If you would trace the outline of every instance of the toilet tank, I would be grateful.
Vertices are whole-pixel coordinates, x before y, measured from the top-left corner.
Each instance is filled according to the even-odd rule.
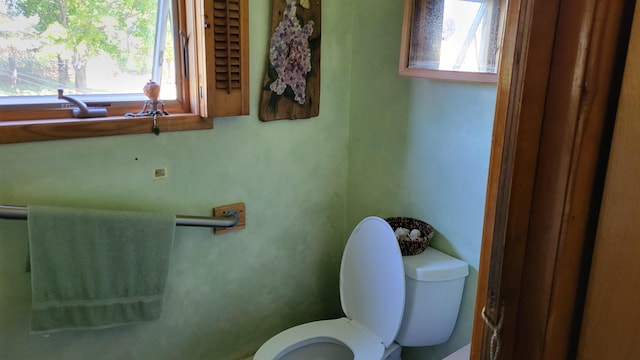
[[[456,323],[461,303],[465,279],[468,274],[468,264],[430,247],[422,253],[412,256],[403,256],[406,286],[405,305],[402,324],[395,341],[404,346],[429,346],[444,343],[449,339]]]

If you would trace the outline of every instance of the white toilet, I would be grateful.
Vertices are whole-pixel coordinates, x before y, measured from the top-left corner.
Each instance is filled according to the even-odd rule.
[[[391,360],[400,359],[401,346],[430,346],[446,342],[453,331],[459,311],[465,278],[468,274],[468,264],[431,248],[418,255],[402,257],[394,232],[386,221],[377,217],[368,217],[361,221],[353,231],[346,244],[342,259],[340,273],[340,293],[342,308],[347,317],[331,320],[317,321],[296,326],[279,333],[263,344],[254,356],[254,360],[342,360]]]

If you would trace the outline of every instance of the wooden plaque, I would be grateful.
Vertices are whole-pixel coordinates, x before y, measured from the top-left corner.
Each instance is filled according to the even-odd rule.
[[[321,29],[321,0],[273,0],[272,23],[272,35],[269,42],[269,55],[261,95],[259,118],[263,121],[269,121],[283,119],[302,119],[318,116],[319,112],[320,88],[320,51]]]

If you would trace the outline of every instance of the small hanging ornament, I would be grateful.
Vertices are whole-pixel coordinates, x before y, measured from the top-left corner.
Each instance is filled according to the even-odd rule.
[[[152,80],[148,81],[143,88],[144,95],[148,97],[150,101],[154,102],[158,100],[160,92],[160,84]]]
[[[170,114],[164,110],[164,101],[159,101],[160,89],[160,84],[150,79],[143,87],[143,93],[149,100],[146,101],[141,111],[137,113],[126,113],[125,116],[130,117],[142,117],[151,116],[153,119],[152,131],[155,135],[159,135],[160,131],[158,124],[157,117]]]

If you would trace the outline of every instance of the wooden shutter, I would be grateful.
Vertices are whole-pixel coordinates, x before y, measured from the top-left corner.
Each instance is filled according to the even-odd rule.
[[[202,50],[199,56],[200,63],[199,68],[204,69],[199,76],[199,91],[202,102],[201,111],[205,117],[211,117],[241,115],[249,114],[249,55],[248,0],[202,0],[203,23],[201,28]]]

